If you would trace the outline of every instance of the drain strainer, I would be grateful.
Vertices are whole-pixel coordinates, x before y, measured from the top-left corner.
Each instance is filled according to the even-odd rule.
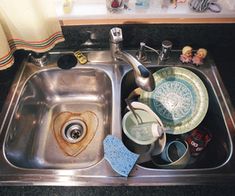
[[[72,119],[74,120],[67,121],[64,125],[62,129],[62,135],[65,140],[70,143],[76,143],[80,141],[85,137],[86,133],[86,124],[82,121],[78,119]]]

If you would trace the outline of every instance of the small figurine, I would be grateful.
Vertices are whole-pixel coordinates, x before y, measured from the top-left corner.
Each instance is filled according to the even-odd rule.
[[[180,55],[180,59],[182,63],[190,63],[192,60],[192,47],[188,46],[185,46],[182,50],[182,54]]]
[[[193,57],[192,59],[192,63],[196,65],[197,66],[201,65],[202,63],[203,65],[203,60],[206,56],[207,54],[207,50],[203,48],[199,48],[196,53]]]

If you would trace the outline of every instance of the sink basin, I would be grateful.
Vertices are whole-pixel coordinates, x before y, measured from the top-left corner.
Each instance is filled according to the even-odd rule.
[[[105,72],[94,69],[79,68],[70,70],[53,69],[39,72],[31,76],[24,85],[19,96],[19,100],[16,105],[7,133],[5,143],[5,154],[8,161],[16,167],[27,168],[58,168],[69,169],[73,168],[77,169],[82,168],[86,168],[96,164],[103,158],[103,153],[102,142],[106,135],[110,133],[112,120],[111,118],[112,108],[112,89],[111,80]],[[58,123],[61,123],[61,130],[63,133],[62,127],[66,121],[66,113],[79,117],[89,111],[96,120],[96,125],[93,129],[86,132],[93,131],[93,135],[84,143],[83,137],[76,145],[82,148],[79,152],[75,152],[72,156],[66,151],[73,151],[75,144],[68,142],[64,141],[63,134],[59,135],[57,139],[53,127],[57,124],[58,129]],[[59,121],[55,122],[58,115],[63,115]],[[95,123],[94,120],[90,120],[89,123]],[[89,133],[84,133],[86,138]],[[87,123],[86,127],[91,126]]]
[[[208,111],[204,119],[200,125],[204,127],[211,132],[213,138],[207,147],[200,156],[200,157],[196,159],[192,159],[188,165],[185,169],[206,169],[217,168],[223,166],[227,162],[230,157],[232,150],[232,145],[229,132],[225,123],[224,119],[224,115],[221,109],[221,105],[218,97],[215,92],[214,88],[212,85],[212,81],[205,75],[200,71],[191,67],[185,67],[193,72],[202,80],[204,84],[207,89],[209,97],[209,106]],[[122,117],[125,113],[126,104],[124,100],[137,87],[134,81],[133,71],[129,71],[123,78],[121,87],[122,89],[121,99],[122,109]],[[125,134],[122,134],[122,139],[125,145],[132,151],[137,151],[130,140],[127,138]],[[151,160],[141,164],[142,167],[147,168],[160,169],[155,165],[153,164]],[[164,67],[158,66],[160,67],[154,67],[150,68],[152,73]],[[182,136],[171,135],[167,135],[167,137],[172,139],[176,138],[180,138]]]
[[[206,62],[204,66],[197,67],[178,63],[179,51],[172,51],[170,60],[158,64],[155,53],[147,52],[151,60],[145,63],[152,73],[162,68],[170,66],[179,66],[191,70],[205,83],[209,96],[209,106],[208,111],[201,125],[206,127],[214,136],[206,149],[196,161],[191,161],[185,169],[160,169],[149,160],[135,165],[127,178],[122,177],[112,169],[109,163],[104,157],[103,142],[107,135],[111,135],[122,140],[125,146],[130,149],[130,142],[122,132],[122,118],[125,112],[126,105],[124,99],[138,86],[136,86],[131,66],[124,62],[113,60],[110,51],[101,51],[83,51],[88,58],[89,62],[83,65],[78,64],[71,69],[65,70],[58,68],[57,64],[59,57],[72,52],[66,51],[49,53],[49,58],[46,66],[38,67],[26,58],[22,63],[10,89],[4,104],[0,118],[0,185],[53,185],[86,186],[103,185],[108,186],[119,185],[146,186],[186,184],[204,184],[212,181],[217,182],[224,180],[234,180],[235,172],[235,157],[233,153],[233,141],[235,134],[235,128],[232,107],[216,67],[210,62]],[[127,51],[133,55],[137,51]]]

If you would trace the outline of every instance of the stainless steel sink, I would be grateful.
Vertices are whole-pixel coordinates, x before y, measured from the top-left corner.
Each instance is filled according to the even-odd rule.
[[[38,72],[32,75],[26,82],[21,90],[8,130],[5,142],[5,154],[10,163],[18,167],[29,168],[87,168],[99,162],[103,157],[102,142],[106,135],[110,133],[112,120],[111,118],[112,108],[112,89],[111,81],[105,72],[93,68],[85,69],[80,69],[66,70],[55,69]],[[70,156],[63,151],[64,146],[56,139],[53,126],[58,115],[68,112],[75,116],[88,111],[92,112],[97,119],[98,125],[94,131],[95,135],[91,140],[77,156]],[[72,149],[74,144],[69,145],[69,141],[67,147]],[[67,118],[66,114],[60,118]],[[82,139],[80,143],[84,141]]]
[[[128,142],[122,133],[121,121],[126,106],[124,100],[136,86],[130,66],[124,62],[113,60],[109,51],[83,51],[88,57],[89,62],[84,65],[78,64],[70,70],[63,70],[57,67],[57,61],[63,55],[72,52],[51,52],[47,65],[43,67],[37,67],[25,58],[12,85],[2,111],[0,122],[0,185],[71,185],[75,186],[114,185],[144,185],[201,184],[234,180],[235,176],[235,160],[233,143],[235,131],[234,114],[235,114],[216,67],[209,56],[205,64],[197,68],[190,65],[183,65],[178,61],[179,51],[173,51],[170,59],[165,62],[158,63],[155,54],[147,51],[149,58],[145,65],[153,72],[167,66],[180,66],[191,70],[199,76],[205,84],[209,94],[209,109],[203,123],[213,134],[213,139],[206,150],[202,159],[184,169],[159,169],[150,162],[135,165],[128,178],[122,177],[113,170],[103,156],[103,147],[102,143],[107,134],[111,134],[121,139],[128,148]],[[97,121],[90,122],[91,126],[98,122],[92,138],[81,152],[72,156],[60,145],[56,136],[55,125],[61,125],[64,131],[70,118],[58,120],[58,116],[65,113],[74,114],[71,116],[78,116],[88,111],[95,115]],[[128,51],[134,55],[136,51]]]

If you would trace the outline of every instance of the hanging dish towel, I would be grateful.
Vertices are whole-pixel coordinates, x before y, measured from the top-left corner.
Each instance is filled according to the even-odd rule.
[[[6,69],[11,66],[14,62],[13,52],[18,49],[22,49],[29,50],[37,52],[45,52],[49,50],[54,47],[58,43],[64,41],[64,39],[59,22],[56,17],[55,5],[55,1],[50,0],[1,0],[0,7],[0,70]]]

